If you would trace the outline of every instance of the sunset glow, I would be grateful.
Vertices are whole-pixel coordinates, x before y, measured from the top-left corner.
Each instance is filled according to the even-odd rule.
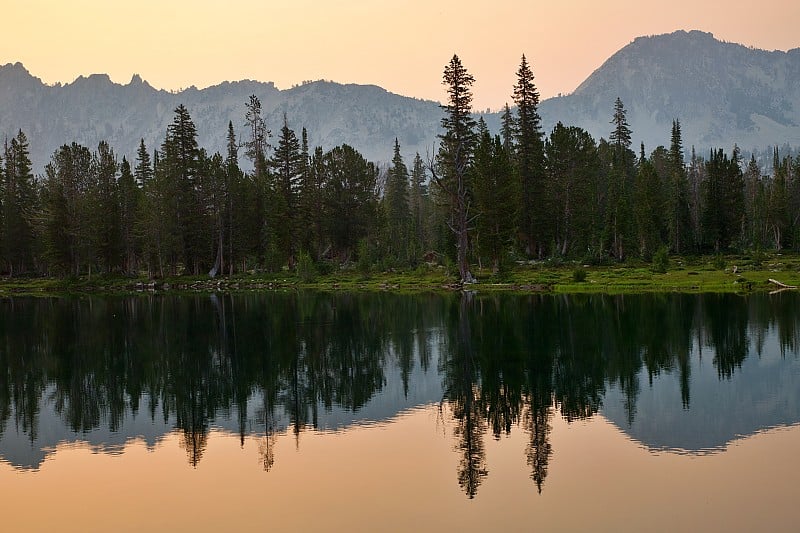
[[[226,80],[252,79],[275,82],[282,89],[309,79],[329,79],[345,83],[376,84],[402,95],[442,100],[441,69],[455,51],[476,79],[474,107],[498,109],[509,99],[520,56],[525,53],[533,67],[542,98],[570,92],[612,54],[638,36],[692,28],[714,33],[717,38],[769,50],[786,50],[800,46],[795,29],[800,18],[800,3],[786,0],[769,0],[758,4],[737,0],[724,3],[681,0],[657,8],[630,0],[599,2],[580,0],[546,3],[502,0],[489,4],[472,0],[421,1],[345,0],[339,2],[234,0],[225,4],[210,0],[141,1],[136,3],[113,3],[94,0],[33,0],[4,8],[4,42],[0,63],[21,61],[32,73],[48,83],[69,83],[82,74],[108,73],[115,82],[127,83],[136,72],[155,87],[169,89],[210,86]]]

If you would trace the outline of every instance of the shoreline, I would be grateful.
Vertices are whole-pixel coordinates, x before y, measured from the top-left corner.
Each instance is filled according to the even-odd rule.
[[[476,270],[477,283],[462,285],[442,267],[426,266],[413,271],[362,273],[352,270],[341,270],[330,274],[301,278],[295,273],[254,273],[212,278],[205,276],[181,276],[156,280],[118,275],[97,275],[72,278],[23,277],[0,279],[0,298],[14,296],[57,296],[91,294],[129,294],[238,293],[285,290],[304,290],[358,292],[392,292],[405,293],[470,291],[490,293],[497,292],[528,294],[621,294],[678,292],[689,293],[732,293],[771,292],[794,289],[780,287],[776,282],[790,286],[800,286],[800,256],[779,256],[765,262],[732,261],[727,259],[723,268],[718,259],[703,257],[680,261],[663,273],[654,272],[651,265],[640,263],[628,263],[600,266],[543,263],[518,265],[498,277],[487,270]],[[584,280],[579,281],[578,270],[583,271]]]

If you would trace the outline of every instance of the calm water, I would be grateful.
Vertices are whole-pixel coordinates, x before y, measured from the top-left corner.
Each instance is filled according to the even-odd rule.
[[[3,530],[201,530],[232,528],[313,531],[456,530],[754,530],[793,531],[798,527],[796,497],[800,474],[800,297],[787,291],[776,295],[539,296],[501,295],[283,294],[0,300],[0,496]]]

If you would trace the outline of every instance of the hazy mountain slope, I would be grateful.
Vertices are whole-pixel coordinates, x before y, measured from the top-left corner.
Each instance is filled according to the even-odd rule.
[[[30,139],[35,170],[40,173],[54,151],[63,143],[75,141],[94,149],[100,140],[106,139],[119,155],[133,156],[142,137],[150,150],[161,145],[168,124],[172,121],[174,108],[181,103],[187,107],[197,128],[199,144],[208,150],[224,152],[229,120],[241,138],[244,134],[245,104],[252,93],[259,97],[268,126],[275,135],[282,126],[284,113],[299,138],[303,126],[307,128],[311,148],[318,145],[328,148],[344,143],[354,146],[370,160],[385,161],[390,160],[395,137],[399,138],[404,153],[411,157],[417,151],[424,155],[435,137],[440,119],[440,109],[437,103],[395,95],[375,86],[345,85],[329,82],[313,82],[281,91],[272,84],[252,81],[227,82],[201,90],[192,87],[178,93],[156,90],[136,75],[126,86],[114,83],[105,75],[82,77],[67,85],[46,86],[18,63],[0,67],[0,133],[11,136],[21,128]]]
[[[114,84],[105,74],[82,77],[67,85],[46,86],[17,63],[0,67],[0,134],[12,135],[21,127],[30,138],[35,170],[40,173],[57,146],[73,140],[93,148],[105,138],[119,154],[132,157],[142,137],[151,150],[160,145],[177,104],[185,104],[197,126],[200,145],[211,151],[224,151],[228,121],[232,121],[240,137],[244,131],[245,104],[252,93],[260,97],[269,129],[276,133],[282,125],[284,111],[297,136],[304,125],[308,131],[310,145],[328,148],[347,142],[373,161],[389,161],[396,136],[409,160],[417,150],[424,156],[434,146],[442,113],[438,103],[395,95],[378,87],[315,82],[280,91],[271,83],[250,81],[228,82],[201,90],[193,87],[177,93],[154,89],[137,75],[126,85]],[[571,95],[544,100],[539,108],[546,133],[558,122],[585,127],[596,139],[609,136],[614,99],[621,97],[627,110],[636,151],[643,140],[649,152],[659,144],[668,145],[672,118],[681,120],[685,147],[696,146],[702,155],[709,147],[731,148],[736,141],[744,150],[782,144],[800,145],[800,50],[768,52],[719,41],[708,33],[679,31],[672,34],[638,38],[598,67]],[[491,130],[499,130],[499,113],[485,116]]]
[[[746,149],[788,142],[793,145],[800,143],[800,50],[767,52],[717,40],[709,33],[677,31],[671,34],[638,38],[615,54],[581,84],[572,95],[547,100],[540,105],[543,122],[549,129],[558,121],[584,127],[596,137],[608,137],[614,101],[619,95],[626,107],[636,150],[641,141],[645,142],[648,151],[660,144],[668,145],[672,119],[681,120],[685,148],[694,145],[703,150],[713,147],[731,148],[734,142]]]

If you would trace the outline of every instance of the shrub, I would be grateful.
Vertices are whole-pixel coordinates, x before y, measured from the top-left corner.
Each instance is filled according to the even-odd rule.
[[[283,259],[281,254],[275,246],[268,246],[265,252],[264,259],[264,271],[271,273],[281,272],[283,265]]]
[[[513,276],[513,264],[512,260],[508,254],[502,253],[497,263],[496,267],[491,276],[498,282],[506,282],[511,280]]]
[[[712,264],[714,268],[720,270],[724,270],[726,266],[726,262],[724,256],[721,254],[717,254],[714,258]]]
[[[669,267],[669,262],[668,251],[666,247],[662,246],[657,250],[653,256],[652,270],[657,273],[666,273]]]
[[[450,257],[449,253],[443,256],[442,266],[444,267],[445,275],[449,278],[453,279],[458,280],[460,275],[458,268],[454,260]]]
[[[337,270],[338,266],[335,262],[328,260],[322,260],[322,258],[319,262],[314,264],[318,274],[326,276],[331,274]]]
[[[757,248],[752,255],[752,265],[755,267],[760,267],[763,263],[767,261],[767,256],[764,252]]]
[[[300,253],[297,264],[297,273],[301,281],[305,283],[310,283],[315,281],[318,273],[317,268],[313,260],[306,251]]]
[[[574,282],[581,283],[585,281],[587,276],[587,271],[582,266],[578,266],[573,270],[572,274],[572,278]]]
[[[369,242],[366,238],[362,238],[358,244],[358,248],[357,269],[361,274],[365,276],[369,275],[372,265],[372,260]]]

